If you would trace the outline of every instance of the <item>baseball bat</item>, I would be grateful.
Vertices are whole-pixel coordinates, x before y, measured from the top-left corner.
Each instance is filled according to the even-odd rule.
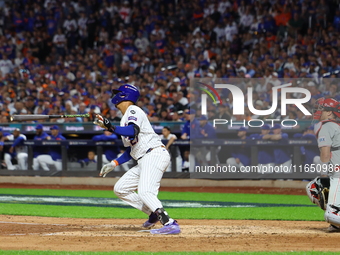
[[[23,121],[40,120],[44,120],[58,118],[69,118],[82,117],[86,118],[91,116],[88,114],[84,114],[66,115],[40,115],[36,114],[38,115],[16,115],[10,116],[10,120],[11,122],[16,121]]]

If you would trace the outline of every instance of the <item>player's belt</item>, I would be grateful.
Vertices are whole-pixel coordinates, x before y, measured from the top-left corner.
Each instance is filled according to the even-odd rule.
[[[331,147],[331,151],[335,151],[340,150],[340,147]]]
[[[160,147],[165,148],[165,146],[163,145],[159,146],[153,148],[149,148],[144,155],[138,158],[137,160],[139,160],[146,154],[150,152],[155,149]]]

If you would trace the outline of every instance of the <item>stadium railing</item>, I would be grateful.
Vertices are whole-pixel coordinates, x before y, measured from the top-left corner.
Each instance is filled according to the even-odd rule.
[[[104,148],[110,146],[122,146],[122,142],[120,139],[112,142],[85,140],[46,141],[28,140],[24,142],[28,149],[28,170],[15,170],[10,171],[6,169],[0,169],[0,176],[18,176],[22,175],[27,176],[86,176],[97,177],[100,170],[103,164],[102,159]],[[176,140],[170,148],[170,153],[172,156],[172,171],[163,173],[165,178],[214,178],[213,176],[201,175],[192,175],[188,172],[177,171],[176,166],[176,160],[174,156],[176,152],[176,146],[189,148],[193,146],[198,147],[208,147],[212,156],[218,153],[228,153],[227,151],[233,150],[239,146],[245,146],[250,149],[251,161],[251,165],[255,166],[258,165],[257,155],[260,147],[288,147],[292,157],[292,165],[299,167],[303,166],[301,150],[301,146],[309,147],[310,146],[317,146],[316,141],[310,140],[291,139],[279,142],[273,141],[251,140],[227,139],[207,139],[203,140]],[[33,146],[60,146],[62,154],[62,171],[47,171],[39,170],[35,171],[32,169],[33,161]],[[85,167],[76,161],[70,160],[70,148],[77,150],[88,148],[94,148],[97,156],[97,163],[92,163],[90,167]],[[219,176],[218,179],[274,179],[281,178],[281,175],[264,175],[254,173],[246,175],[231,173],[226,176]],[[282,175],[286,178],[297,179],[310,179],[310,170],[306,176],[305,171],[299,171],[290,175]],[[226,165],[225,162],[218,162],[214,156],[208,164],[213,166],[217,164]],[[112,177],[120,176],[126,171],[114,171],[109,175]],[[5,142],[5,146],[11,145],[13,142]]]

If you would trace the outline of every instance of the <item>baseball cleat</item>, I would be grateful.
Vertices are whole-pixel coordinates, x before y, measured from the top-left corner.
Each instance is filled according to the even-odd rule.
[[[149,217],[149,219],[145,222],[143,223],[142,227],[147,228],[152,228],[159,220],[157,216],[154,212],[152,212]]]
[[[165,225],[161,228],[160,229],[156,229],[150,230],[150,233],[153,234],[159,234],[163,235],[174,234],[179,234],[181,231],[179,226],[177,222],[178,221],[175,221],[167,225]]]
[[[334,225],[331,224],[331,226],[330,224],[326,231],[329,233],[338,232],[340,232],[340,227],[338,227]]]

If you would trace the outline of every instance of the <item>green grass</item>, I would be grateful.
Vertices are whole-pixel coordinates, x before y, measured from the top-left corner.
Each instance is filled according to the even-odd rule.
[[[45,251],[0,251],[0,255],[112,255],[135,255],[133,254],[140,255],[225,255],[251,255],[249,254],[258,255],[292,255],[290,254],[299,255],[329,255],[340,254],[335,252],[317,252],[313,251],[309,252],[159,252],[155,253],[149,252],[67,252]]]
[[[307,196],[297,195],[281,195],[259,194],[250,194],[228,193],[208,193],[186,192],[159,192],[159,199],[168,200],[180,200],[203,201],[237,202],[254,203],[262,203],[285,204],[305,204],[309,206],[310,202]],[[91,197],[116,198],[115,194],[111,191],[85,190],[64,190],[42,189],[4,189],[0,188],[0,194],[30,195],[60,196],[85,197]]]
[[[177,219],[231,219],[242,220],[246,219],[267,220],[281,220],[318,221],[323,220],[323,212],[318,207],[265,207],[263,208],[171,208],[167,209],[168,213]],[[135,209],[104,207],[69,206],[39,205],[12,204],[0,204],[0,214],[13,215],[43,216],[48,217],[84,218],[110,218],[133,219],[133,218],[142,219],[146,218],[145,214]]]
[[[167,211],[177,219],[237,219],[242,220],[246,219],[263,220],[297,220],[304,221],[308,220],[315,221],[319,221],[323,220],[323,212],[316,206],[314,207],[263,207],[249,208],[245,207],[239,208],[168,208]],[[53,217],[82,218],[138,218],[143,219],[147,216],[138,210],[131,208],[101,207],[47,205],[19,204],[12,204],[0,203],[0,214],[13,215],[23,215]],[[205,193],[183,192],[160,192],[159,197],[162,200],[180,200],[234,202],[283,204],[301,204],[312,205],[306,196],[286,195],[249,194]],[[117,198],[112,191],[82,190],[63,190],[41,189],[0,189],[0,194],[31,195],[62,196]]]
[[[323,211],[316,207],[266,207],[218,208],[168,208],[167,212],[180,221],[187,219],[231,219],[278,220],[323,221]],[[109,219],[120,218],[128,218],[146,219],[145,214],[133,208],[74,206],[46,205],[22,204],[12,204],[0,203],[0,214],[54,217],[81,218],[105,218]],[[285,195],[245,194],[219,194],[213,193],[173,192],[160,192],[159,197],[162,200],[212,201],[227,202],[260,203],[277,204],[311,204],[307,196]],[[231,255],[288,255],[292,254],[301,255],[327,255],[340,254],[333,252],[221,252],[217,253],[211,252],[159,252],[155,253],[141,252],[67,252],[45,251],[4,251],[0,250],[0,255],[107,255],[111,254],[124,255],[122,254],[130,255],[134,254],[141,255],[151,254],[170,255],[222,254]],[[112,191],[80,190],[63,190],[41,189],[0,189],[0,194],[28,195],[64,196],[87,197],[116,198]]]

